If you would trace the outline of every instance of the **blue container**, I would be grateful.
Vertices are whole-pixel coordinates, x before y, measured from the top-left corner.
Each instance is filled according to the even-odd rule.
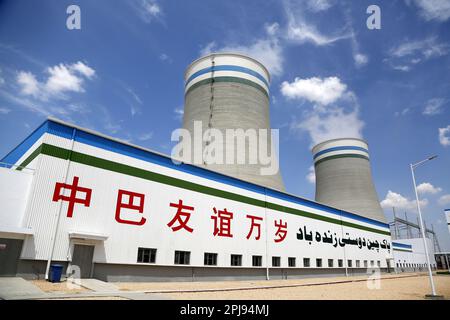
[[[53,264],[50,267],[50,281],[53,282],[51,283],[60,282],[63,269],[63,265]]]

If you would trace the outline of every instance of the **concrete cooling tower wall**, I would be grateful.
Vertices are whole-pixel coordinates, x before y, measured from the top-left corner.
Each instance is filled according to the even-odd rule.
[[[253,129],[257,130],[262,129],[268,130],[268,145],[269,155],[271,149],[269,103],[269,91],[270,75],[266,68],[259,62],[249,57],[243,55],[230,53],[215,53],[203,57],[193,62],[187,69],[185,75],[185,103],[183,127],[193,134],[194,130],[194,121],[201,121],[203,130],[210,128],[218,129],[226,136],[225,129]],[[257,164],[237,164],[236,144],[229,143],[226,148],[234,148],[235,161],[231,164],[208,164],[204,162],[200,164],[210,169],[231,176],[267,187],[279,190],[284,190],[284,185],[279,171],[272,175],[261,175],[260,167],[268,167]],[[246,148],[247,155],[257,151],[255,145],[251,146],[247,143]],[[207,144],[203,143],[203,149]]]
[[[368,148],[368,144],[363,140],[351,138],[336,139],[323,142],[315,146],[312,151],[314,160],[316,179],[316,201],[338,208],[355,213],[362,216],[384,222],[386,222],[372,179]]]

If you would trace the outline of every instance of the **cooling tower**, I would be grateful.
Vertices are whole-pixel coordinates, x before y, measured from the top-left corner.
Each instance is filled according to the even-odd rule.
[[[368,148],[368,144],[363,140],[351,138],[345,138],[343,139],[335,139],[323,142],[315,146],[312,150],[314,161],[316,180],[316,201],[341,209],[355,213],[368,218],[374,219],[379,221],[386,222],[372,179]]]
[[[266,129],[269,133],[265,138],[269,141],[267,146],[269,155],[271,149],[269,103],[269,90],[270,76],[268,70],[259,62],[252,58],[240,54],[228,53],[214,53],[200,58],[192,63],[185,72],[185,105],[183,123],[183,127],[193,134],[194,130],[194,121],[200,121],[204,130],[211,128],[220,130],[225,138],[227,129],[242,129],[246,132],[249,128],[259,131],[259,129]],[[234,177],[274,189],[285,190],[279,170],[274,174],[268,175],[262,175],[260,169],[265,166],[260,163],[251,163],[247,160],[245,164],[237,164],[237,140],[233,143],[227,140],[226,148],[233,148],[234,160],[232,164],[226,163],[222,164],[200,163],[210,169]],[[245,143],[246,156],[257,153],[257,145]],[[224,146],[223,153],[227,152]],[[197,160],[194,164],[200,165]],[[203,143],[203,147],[208,144]]]

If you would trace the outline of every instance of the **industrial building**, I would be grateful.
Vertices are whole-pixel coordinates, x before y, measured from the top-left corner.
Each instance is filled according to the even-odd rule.
[[[422,261],[415,256],[419,244],[402,241],[392,242],[390,227],[381,212],[371,178],[367,144],[363,140],[343,139],[326,142],[314,148],[313,152],[318,181],[316,202],[284,192],[280,174],[258,178],[253,168],[237,167],[226,169],[177,162],[167,156],[50,117],[1,160],[0,179],[0,275],[18,275],[27,278],[41,277],[47,274],[51,263],[58,262],[83,277],[92,277],[108,281],[180,281],[238,279],[283,279],[300,277],[365,274],[372,267],[391,272],[398,266],[394,260],[398,248],[400,260]],[[197,119],[221,130],[233,125],[251,128],[269,128],[268,103],[269,74],[257,60],[234,54],[216,54],[197,60],[186,71],[186,108],[184,127],[189,129],[191,121]],[[336,199],[327,180],[338,176],[343,199]],[[365,193],[348,193],[353,184],[359,186]],[[227,117],[236,117],[227,123]]]

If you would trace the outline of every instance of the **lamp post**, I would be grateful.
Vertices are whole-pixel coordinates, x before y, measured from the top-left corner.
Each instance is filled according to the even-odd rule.
[[[419,200],[417,189],[414,172],[414,169],[426,162],[435,159],[437,156],[437,154],[426,159],[421,161],[414,164],[410,164],[411,171],[414,187],[416,198],[418,212],[419,216],[420,226],[423,242],[424,248],[427,264],[429,276],[430,283],[432,291],[432,295],[426,295],[426,297],[431,297],[429,298],[437,297],[441,297],[436,294],[431,267],[430,262],[427,245],[425,237],[425,232],[424,225],[421,212]]]

